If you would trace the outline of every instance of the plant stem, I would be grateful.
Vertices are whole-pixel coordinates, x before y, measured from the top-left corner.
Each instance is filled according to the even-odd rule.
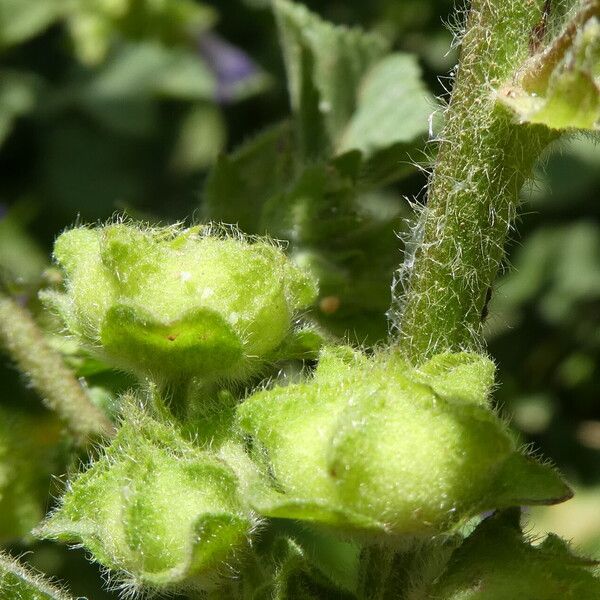
[[[9,297],[0,292],[0,344],[6,348],[20,370],[29,377],[32,385],[41,396],[48,407],[58,413],[68,426],[78,444],[83,445],[93,436],[111,434],[113,426],[106,416],[90,401],[85,392],[70,370],[65,365],[59,354],[49,346],[42,333],[28,312]]]
[[[415,540],[404,547],[395,549],[382,546],[367,546],[362,551],[358,596],[359,600],[395,600],[400,597],[418,600],[428,598],[427,591],[432,583],[443,571],[453,552],[464,539],[460,536],[450,536],[443,538],[424,540]]]
[[[23,599],[26,598],[46,598],[49,600],[69,600],[72,598],[63,591],[52,583],[45,580],[42,575],[26,568],[11,556],[0,550],[0,597],[5,598]]]
[[[427,205],[420,218],[414,242],[415,251],[408,254],[401,274],[404,293],[393,308],[395,326],[399,328],[398,349],[416,364],[437,352],[480,348],[482,323],[492,284],[503,259],[505,242],[516,213],[520,190],[539,154],[556,135],[540,127],[516,125],[496,102],[494,90],[511,77],[516,69],[528,56],[531,36],[542,16],[544,0],[473,0],[462,41],[461,54],[451,101],[446,111],[445,124],[433,173],[428,190]]]
[[[386,600],[390,587],[394,588],[396,594],[398,590],[394,585],[390,586],[390,579],[396,584],[395,577],[397,574],[394,569],[395,551],[384,546],[368,546],[363,549],[361,557],[361,565],[360,580],[358,596],[361,600]]]

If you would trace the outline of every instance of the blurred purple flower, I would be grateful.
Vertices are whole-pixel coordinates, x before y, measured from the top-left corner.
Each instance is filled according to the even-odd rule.
[[[235,100],[241,88],[260,75],[260,71],[256,64],[241,50],[227,42],[216,34],[208,32],[202,34],[198,42],[199,52],[216,77],[217,82],[216,101],[222,104],[226,104]]]

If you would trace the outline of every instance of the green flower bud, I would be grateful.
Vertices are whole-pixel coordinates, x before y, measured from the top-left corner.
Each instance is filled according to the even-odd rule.
[[[483,510],[524,503],[547,503],[568,497],[571,492],[553,470],[518,452],[518,445],[504,423],[491,410],[486,402],[493,379],[493,364],[484,357],[468,354],[438,355],[416,371],[388,352],[370,359],[347,348],[326,349],[311,382],[257,392],[238,408],[240,426],[258,442],[258,456],[273,474],[279,491],[256,489],[253,500],[255,508],[264,515],[304,519],[349,528],[408,535],[429,535],[450,529]]]
[[[518,598],[548,600],[590,600],[600,597],[600,578],[594,576],[592,571],[597,562],[580,558],[572,554],[565,542],[551,533],[542,544],[531,546],[524,537],[519,526],[518,511],[508,511],[499,513],[483,521],[463,545],[454,552],[443,574],[438,580],[427,597],[448,600],[513,600]]]
[[[174,228],[141,229],[132,225],[117,224],[93,229],[77,228],[63,233],[56,241],[54,255],[66,274],[66,294],[47,293],[44,297],[56,307],[70,330],[81,338],[92,349],[100,349],[117,366],[136,372],[172,379],[197,375],[209,380],[221,377],[241,378],[276,351],[290,332],[295,312],[311,303],[316,292],[314,284],[305,273],[292,265],[279,248],[265,241],[249,242],[240,238],[201,234],[199,227],[185,230]]]
[[[113,442],[102,457],[71,483],[58,508],[35,532],[39,537],[82,544],[102,566],[121,573],[115,577],[135,589],[166,590],[185,588],[209,588],[218,585],[220,575],[235,564],[236,555],[247,548],[250,535],[256,525],[256,519],[241,503],[237,477],[230,467],[218,457],[198,449],[184,439],[173,429],[130,409],[127,417]]]

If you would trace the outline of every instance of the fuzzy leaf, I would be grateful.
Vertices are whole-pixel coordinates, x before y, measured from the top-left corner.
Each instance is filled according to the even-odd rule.
[[[105,454],[74,480],[62,500],[60,507],[34,532],[40,537],[82,544],[101,564],[117,572],[115,576],[135,588],[170,589],[188,586],[216,585],[223,562],[232,560],[234,553],[247,547],[249,535],[254,525],[254,517],[244,509],[238,494],[238,480],[232,470],[220,459],[194,447],[169,426],[161,424],[130,408],[119,433]]]
[[[203,211],[206,218],[220,222],[234,223],[247,233],[259,233],[261,228],[261,217],[265,202],[271,197],[285,190],[294,176],[294,150],[291,123],[283,122],[266,130],[242,146],[232,154],[220,157],[209,175],[204,191]]]
[[[64,0],[45,0],[41,2],[37,0],[0,0],[0,49],[6,47],[21,43],[41,33],[61,17],[65,4]]]
[[[356,94],[360,81],[369,68],[384,54],[387,48],[387,42],[377,35],[333,25],[324,21],[301,5],[284,0],[275,0],[273,5],[279,29],[286,66],[292,110],[297,119],[302,151],[305,156],[318,155],[335,146],[335,142],[350,119],[356,107]]]
[[[486,406],[489,399],[489,391],[493,388],[495,368],[494,363],[490,360],[477,354],[464,352],[465,353],[448,353],[436,355],[421,366],[415,375],[424,383],[428,384],[439,395]]]
[[[36,104],[41,84],[40,79],[33,74],[9,70],[2,70],[0,73],[0,147],[10,133],[16,119],[28,113],[33,110]]]
[[[108,353],[117,356],[134,371],[156,372],[164,369],[165,364],[170,363],[184,374],[191,375],[204,375],[227,374],[237,369],[243,358],[243,349],[239,337],[227,322],[217,313],[208,309],[197,309],[170,323],[156,322],[151,316],[127,306],[116,304],[107,311],[101,330],[101,343]]]
[[[27,570],[11,557],[1,552],[0,553],[0,598],[7,600],[68,600],[72,599],[62,590],[39,575]]]
[[[366,177],[373,170],[380,171],[379,181],[395,178],[395,172],[410,169],[407,165],[407,151],[415,148],[415,142],[427,132],[429,115],[434,111],[435,105],[432,95],[426,89],[421,78],[421,72],[415,55],[396,53],[386,57],[376,64],[366,75],[360,85],[357,108],[342,132],[337,147],[338,154],[353,150],[360,150],[367,164],[363,168]],[[385,165],[390,163],[390,174],[384,177]]]
[[[513,600],[517,598],[534,598],[541,600],[580,600],[600,597],[600,579],[591,573],[595,563],[573,555],[566,544],[555,536],[551,535],[540,545],[532,546],[525,539],[511,511],[507,513],[499,513],[485,520],[453,555],[443,575],[433,587],[428,597],[449,600]]]

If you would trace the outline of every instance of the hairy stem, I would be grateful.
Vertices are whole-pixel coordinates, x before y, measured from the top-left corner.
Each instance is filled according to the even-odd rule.
[[[57,412],[69,427],[78,444],[84,445],[92,436],[109,434],[114,427],[98,407],[92,404],[74,375],[65,365],[59,354],[49,346],[42,333],[28,312],[13,300],[0,292],[0,345],[4,346],[20,370],[29,377],[32,385],[41,396],[48,407]]]
[[[47,581],[39,574],[29,570],[23,566],[9,555],[0,550],[0,598],[12,598],[16,600],[30,598],[35,598],[51,600],[70,600],[70,597],[58,587]]]
[[[504,245],[516,212],[520,190],[539,154],[555,135],[542,128],[514,124],[504,110],[496,105],[494,90],[513,75],[516,68],[528,57],[531,38],[543,17],[544,0],[473,0],[461,46],[461,55],[451,101],[447,110],[436,163],[428,191],[427,205],[420,219],[414,253],[408,255],[401,274],[404,294],[395,307],[395,323],[399,328],[399,348],[412,362],[419,362],[436,352],[480,347],[482,324],[492,285],[504,255]]]
[[[364,548],[361,557],[360,588],[358,594],[359,600],[386,600],[390,587],[394,587],[394,591],[397,592],[397,588],[389,583],[396,583],[395,578],[394,565],[395,553],[393,549],[382,546],[375,545]]]

